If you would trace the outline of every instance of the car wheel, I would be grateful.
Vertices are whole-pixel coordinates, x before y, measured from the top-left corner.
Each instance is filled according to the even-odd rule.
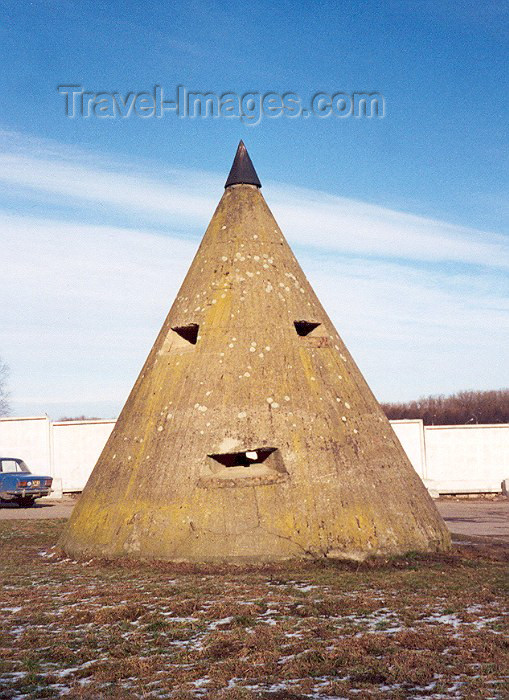
[[[25,497],[23,498],[19,498],[17,502],[19,506],[23,508],[30,507],[34,506],[36,500],[30,497]]]

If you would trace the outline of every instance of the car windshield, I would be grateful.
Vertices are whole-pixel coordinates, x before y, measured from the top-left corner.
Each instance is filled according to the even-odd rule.
[[[0,472],[6,473],[21,472],[26,473],[30,473],[29,469],[23,460],[17,459],[8,459],[2,458],[0,461]]]

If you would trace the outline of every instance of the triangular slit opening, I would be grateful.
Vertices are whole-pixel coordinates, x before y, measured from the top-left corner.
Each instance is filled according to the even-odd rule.
[[[314,330],[322,324],[319,322],[315,322],[300,320],[298,321],[294,321],[294,324],[297,334],[302,337],[307,336]]]
[[[182,338],[191,344],[195,345],[197,341],[199,329],[199,325],[195,323],[193,323],[183,326],[178,326],[172,327],[172,331],[176,333]]]

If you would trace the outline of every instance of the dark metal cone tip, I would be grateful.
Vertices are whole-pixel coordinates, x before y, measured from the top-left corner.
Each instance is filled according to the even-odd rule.
[[[242,140],[241,139],[229,174],[224,188],[238,184],[250,184],[260,188],[261,184],[246,148]]]

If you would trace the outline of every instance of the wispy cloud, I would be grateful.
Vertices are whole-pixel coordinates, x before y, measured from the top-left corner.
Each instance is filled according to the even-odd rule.
[[[94,156],[85,152],[73,158],[73,150],[35,141],[28,145],[21,142],[0,157],[0,178],[6,195],[23,194],[27,211],[0,213],[0,236],[2,243],[2,334],[0,352],[11,366],[13,397],[21,411],[40,410],[46,404],[54,416],[71,411],[98,414],[119,410],[185,274],[222,189],[223,175],[172,170],[166,178],[149,173],[146,165],[118,162],[96,167]],[[298,247],[299,261],[379,398],[408,398],[425,393],[500,386],[505,380],[508,361],[509,303],[504,266],[509,265],[504,237],[313,191],[266,183],[267,199],[290,242]],[[66,221],[47,216],[29,216],[30,202],[43,193],[66,209]],[[117,211],[117,225],[99,225],[83,216],[83,201]],[[137,227],[129,226],[125,211],[136,211]]]
[[[281,186],[270,182],[267,188],[269,203],[291,243],[351,254],[434,262],[451,262],[509,268],[509,255],[507,238],[499,234],[456,225],[318,191]],[[53,195],[61,203],[63,197],[68,203],[93,202],[114,209],[117,213],[136,212],[148,224],[167,225],[170,217],[179,222],[179,227],[206,225],[213,211],[224,180],[224,175],[184,170],[173,170],[157,177],[149,176],[146,165],[106,161],[103,157],[97,159],[77,157],[71,150],[63,157],[62,150],[50,144],[29,142],[29,148],[18,147],[9,152],[4,139],[4,153],[0,154],[0,182],[12,191],[19,189]]]
[[[59,198],[66,197],[69,203],[84,201],[110,206],[120,211],[130,211],[144,214],[148,221],[160,222],[170,216],[177,216],[186,221],[203,221],[213,206],[213,198],[193,193],[192,187],[186,188],[178,183],[168,185],[141,175],[130,175],[126,173],[112,172],[102,168],[93,168],[54,159],[34,158],[26,155],[5,153],[0,155],[0,181],[10,188],[22,188],[50,193]]]

